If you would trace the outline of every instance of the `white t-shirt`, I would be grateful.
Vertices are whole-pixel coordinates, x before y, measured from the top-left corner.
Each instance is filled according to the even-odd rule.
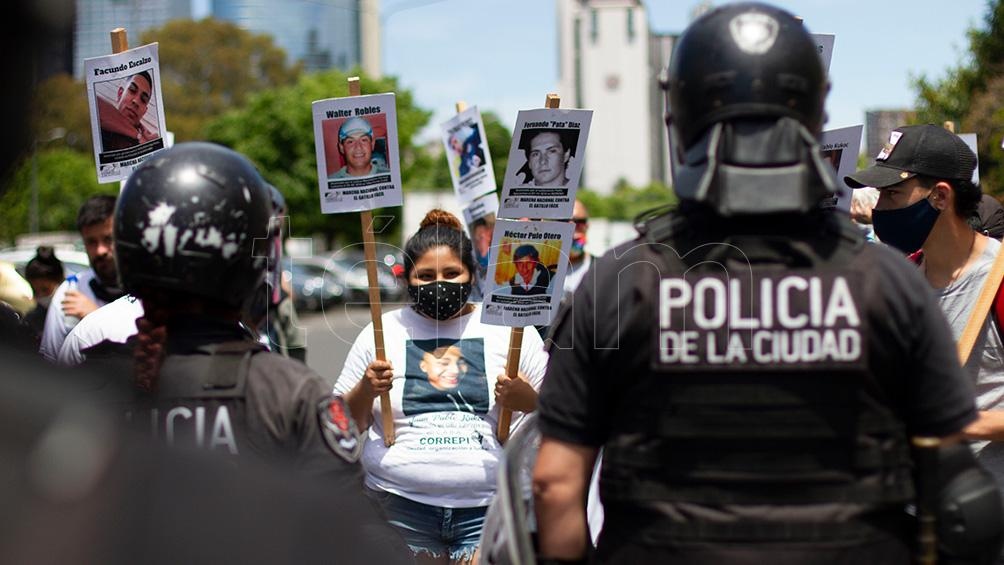
[[[101,307],[81,320],[67,335],[59,352],[57,363],[64,366],[75,366],[84,362],[85,356],[81,351],[106,340],[124,344],[133,335],[137,333],[136,320],[143,316],[144,312],[141,301],[130,295],[126,295]]]
[[[394,376],[390,395],[395,424],[395,444],[389,448],[384,445],[379,397],[373,402],[373,424],[367,434],[362,457],[367,486],[429,505],[453,508],[487,506],[495,493],[498,463],[503,450],[495,437],[499,412],[494,399],[494,389],[498,375],[504,374],[511,328],[480,324],[481,306],[476,304],[473,313],[441,323],[425,317],[406,307],[384,314],[382,318],[387,361],[393,366]],[[356,386],[375,357],[372,323],[357,336],[334,388],[335,394],[345,394]],[[540,336],[532,326],[524,329],[519,368],[535,389],[539,390],[546,369],[547,357]],[[513,412],[513,431],[524,414]]]
[[[73,322],[67,322],[68,317],[64,315],[61,304],[68,289],[68,283],[64,280],[53,294],[47,313],[39,351],[44,358],[51,362],[56,362],[64,340],[73,327]],[[103,306],[105,302],[97,298],[91,288],[89,283],[97,276],[92,269],[87,269],[77,274],[78,279],[77,290],[91,300],[98,306]],[[72,318],[78,322],[77,318]]]

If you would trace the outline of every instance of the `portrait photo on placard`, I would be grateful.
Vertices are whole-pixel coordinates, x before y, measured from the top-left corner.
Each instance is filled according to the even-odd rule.
[[[166,130],[161,92],[158,59],[158,45],[154,43],[112,55],[85,59],[84,72],[92,125],[92,137],[99,182],[117,182],[125,179],[133,169],[151,155],[164,148]]]
[[[493,233],[496,221],[496,213],[498,209],[498,199],[494,192],[482,196],[463,209],[464,218],[468,233],[473,245],[473,250],[478,269],[478,278],[482,281],[486,279]]]
[[[496,190],[496,186],[490,153],[484,134],[484,128],[480,114],[475,106],[467,109],[441,125],[441,133],[450,170],[452,182],[459,201],[463,204],[469,203],[480,196]]]
[[[358,211],[388,206],[398,206],[402,203],[394,94],[381,94],[316,101],[312,104],[317,158],[319,186],[323,213]]]
[[[568,256],[574,227],[569,222],[522,222],[498,220],[492,236],[484,311],[482,315],[482,322],[498,325],[524,326],[529,325],[547,325],[558,305],[568,264]]]
[[[853,174],[857,165],[857,157],[861,141],[863,126],[857,125],[848,127],[824,131],[820,140],[821,155],[826,163],[831,166],[838,186],[839,191],[832,204],[839,209],[849,212],[852,192],[852,188],[846,185],[843,179],[847,175]]]
[[[584,162],[585,145],[592,115],[590,110],[570,110],[544,109],[519,112],[503,185],[500,217],[509,218],[529,217],[544,218],[570,218]]]

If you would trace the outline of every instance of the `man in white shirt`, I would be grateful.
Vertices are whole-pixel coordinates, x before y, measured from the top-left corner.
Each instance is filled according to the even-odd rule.
[[[55,362],[64,341],[72,328],[82,319],[105,304],[122,296],[123,292],[118,286],[118,278],[115,260],[113,240],[113,220],[116,197],[109,195],[96,195],[87,199],[78,211],[77,226],[83,240],[91,268],[77,274],[78,281],[74,290],[65,280],[57,289],[53,295],[46,319],[41,341],[40,352],[47,360]]]

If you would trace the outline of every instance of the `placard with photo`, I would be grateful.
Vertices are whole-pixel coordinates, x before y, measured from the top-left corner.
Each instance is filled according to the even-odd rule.
[[[484,132],[484,127],[480,113],[476,106],[467,109],[441,125],[441,131],[454,189],[461,204],[466,205],[481,196],[496,190],[496,185],[490,152]]]
[[[321,206],[321,211],[326,214],[370,210],[383,207],[401,206],[403,201],[401,186],[396,116],[395,95],[390,93],[320,100],[312,103],[313,121]]]
[[[563,219],[571,218],[576,192],[581,176],[592,110],[539,109],[519,111],[503,184],[499,217],[512,219],[521,217]]]
[[[837,208],[849,212],[850,208],[852,189],[843,180],[845,176],[852,174],[856,171],[863,128],[862,124],[823,132],[821,140],[821,154],[824,160],[832,166],[839,190],[835,203]]]
[[[568,222],[538,221],[530,222],[500,220],[496,221],[492,241],[482,317],[482,323],[516,327],[549,325],[557,311],[562,296],[563,282],[569,263],[568,256],[574,229],[574,225]]]
[[[84,74],[90,114],[97,175],[99,183],[117,182],[124,179],[148,157],[166,147],[164,136],[166,130],[159,67],[158,44],[154,43],[111,55],[84,59]]]
[[[487,280],[487,272],[490,259],[490,251],[498,206],[498,200],[497,195],[493,192],[482,196],[463,209],[465,223],[473,245],[474,258],[478,267],[477,280],[482,283]],[[487,286],[481,283],[482,287]]]

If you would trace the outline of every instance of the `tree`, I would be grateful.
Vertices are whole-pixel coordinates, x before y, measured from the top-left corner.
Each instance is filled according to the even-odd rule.
[[[41,231],[76,231],[76,214],[85,199],[95,194],[117,194],[118,184],[98,184],[92,155],[65,148],[55,148],[41,151],[37,155],[37,185],[39,189],[39,227]],[[13,173],[6,192],[0,199],[0,241],[12,242],[16,236],[29,231],[29,214],[33,182],[32,160],[30,154]]]
[[[999,101],[1004,93],[1004,1],[992,0],[988,3],[983,27],[969,31],[969,53],[967,59],[946,73],[945,77],[935,81],[923,76],[914,81],[918,96],[917,109],[917,122],[940,124],[949,120],[957,123],[956,132],[976,132],[979,139],[980,175],[984,191],[994,194],[1004,194],[1004,153],[999,146],[1004,132],[1004,115],[999,109]]]
[[[35,91],[31,110],[32,130],[35,138],[43,142],[51,139],[52,147],[63,146],[91,155],[93,154],[93,144],[85,85],[65,74],[54,76],[39,84]]]
[[[263,91],[251,96],[244,108],[231,111],[210,123],[206,130],[208,139],[228,146],[248,156],[259,168],[265,177],[283,193],[287,201],[293,234],[303,236],[315,233],[325,234],[329,239],[342,238],[350,242],[360,241],[360,223],[344,216],[320,214],[318,183],[311,109],[311,101],[348,95],[346,73],[334,70],[315,74],[303,75],[293,86]],[[402,176],[408,180],[413,168],[423,166],[423,150],[411,144],[413,137],[428,121],[431,114],[417,107],[410,92],[399,88],[395,78],[374,79],[361,76],[361,89],[363,93],[395,92]],[[397,210],[385,210],[373,214],[396,216]],[[392,222],[390,229],[397,229],[400,222]]]
[[[577,196],[587,208],[591,217],[600,217],[612,220],[631,221],[642,213],[655,208],[675,203],[677,199],[672,189],[659,182],[653,182],[644,187],[632,187],[622,179],[615,187],[614,192],[608,195],[603,195],[584,189],[579,190]]]
[[[274,44],[270,36],[250,33],[231,23],[207,18],[200,21],[184,20],[172,20],[161,27],[148,30],[140,37],[143,44],[159,42],[161,86],[168,129],[175,133],[177,141],[203,139],[205,124],[226,111],[243,106],[253,93],[267,89],[293,84],[301,72],[301,64],[287,65],[285,52]]]

